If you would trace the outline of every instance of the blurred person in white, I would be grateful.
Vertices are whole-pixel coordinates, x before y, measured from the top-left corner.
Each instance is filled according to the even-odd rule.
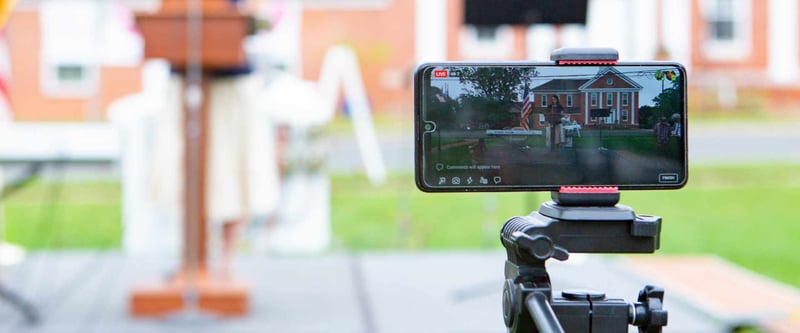
[[[244,222],[255,216],[270,218],[277,212],[279,206],[280,180],[275,143],[276,135],[262,100],[264,86],[261,80],[254,76],[238,74],[234,77],[218,77],[211,82],[209,101],[209,116],[210,132],[208,133],[207,190],[208,221],[213,225],[221,227],[223,246],[223,255],[228,263],[236,241],[236,235]],[[216,231],[212,228],[211,235]]]

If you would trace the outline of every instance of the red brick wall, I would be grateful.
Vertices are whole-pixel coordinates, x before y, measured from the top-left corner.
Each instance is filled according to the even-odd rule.
[[[413,92],[411,78],[415,66],[414,17],[414,1],[395,1],[389,1],[387,9],[305,9],[303,13],[301,38],[303,75],[306,80],[318,80],[320,71],[325,53],[330,47],[343,44],[354,48],[359,61],[366,90],[374,112],[405,115],[410,116],[413,111]]]

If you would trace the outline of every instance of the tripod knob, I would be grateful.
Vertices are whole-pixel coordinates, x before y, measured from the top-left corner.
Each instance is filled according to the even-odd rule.
[[[525,253],[540,261],[544,261],[550,258],[554,258],[563,261],[568,259],[569,255],[566,250],[554,244],[551,238],[545,235],[538,234],[531,236],[518,231],[512,234],[512,238],[516,241],[520,250],[524,250]]]
[[[667,311],[663,309],[664,288],[648,285],[639,292],[638,301],[641,303],[635,303],[633,309],[631,320],[631,324],[639,327],[639,333],[661,333],[662,327],[667,325],[667,320],[668,316]]]
[[[513,280],[507,279],[505,282],[503,292],[503,313],[504,321],[507,327],[510,328],[515,324],[515,319],[518,315],[520,310],[520,302],[521,302],[518,288],[516,286]]]

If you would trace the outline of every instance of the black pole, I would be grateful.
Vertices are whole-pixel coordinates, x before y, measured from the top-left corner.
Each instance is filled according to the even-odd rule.
[[[541,292],[533,292],[526,298],[525,303],[531,317],[539,333],[564,333],[564,331],[551,307],[545,294]]]

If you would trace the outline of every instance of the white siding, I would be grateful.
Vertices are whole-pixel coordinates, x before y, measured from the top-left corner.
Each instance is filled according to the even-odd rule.
[[[415,5],[415,52],[417,63],[443,61],[447,60],[447,21],[440,18],[448,16],[446,10],[447,4],[446,0],[416,0]]]
[[[691,5],[690,0],[662,0],[663,5],[662,18],[662,27],[664,42],[669,53],[670,59],[683,64],[689,70],[691,58],[691,14]],[[675,15],[675,13],[686,13],[683,15]]]
[[[800,70],[798,60],[799,56],[798,45],[798,2],[795,0],[769,0],[768,5],[768,72],[769,76],[774,82],[783,84],[796,82],[798,78],[798,73]]]

